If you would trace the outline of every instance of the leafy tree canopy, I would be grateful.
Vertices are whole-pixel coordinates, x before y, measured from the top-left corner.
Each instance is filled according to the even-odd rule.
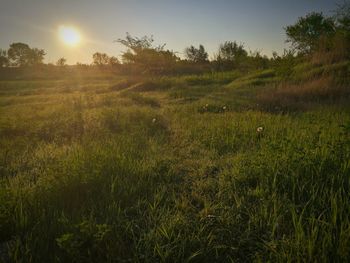
[[[243,58],[247,57],[248,53],[247,52],[244,48],[244,46],[243,44],[239,44],[235,41],[226,41],[226,42],[220,45],[219,50],[218,58],[222,60],[231,61],[236,61]]]
[[[208,54],[205,50],[204,46],[200,44],[198,49],[193,46],[191,46],[185,49],[185,55],[188,60],[195,63],[201,63],[208,62]]]
[[[336,30],[335,21],[331,18],[326,17],[321,13],[314,12],[309,14],[304,17],[300,17],[296,23],[285,28],[287,36],[287,42],[291,43],[293,47],[301,53],[308,53],[314,51],[317,47],[319,41],[321,37],[327,38],[331,37],[335,34]]]
[[[173,66],[178,59],[174,52],[164,49],[165,45],[154,46],[153,43],[154,41],[152,35],[151,37],[145,36],[140,38],[131,36],[128,32],[125,39],[118,39],[117,41],[128,48],[128,50],[122,54],[122,59],[124,63],[137,65],[141,67],[147,71],[155,71],[160,72],[168,68]]]
[[[12,65],[21,67],[22,66],[31,66],[41,64],[43,63],[44,57],[46,54],[44,50],[42,49],[34,48],[30,48],[28,44],[22,43],[12,43],[9,48],[7,54],[8,54],[8,58]]]

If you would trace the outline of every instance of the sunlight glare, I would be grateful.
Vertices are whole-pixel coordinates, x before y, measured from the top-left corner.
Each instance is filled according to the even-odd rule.
[[[67,26],[60,26],[59,29],[59,35],[62,41],[66,44],[70,46],[75,46],[80,43],[81,38],[80,34],[75,28]]]

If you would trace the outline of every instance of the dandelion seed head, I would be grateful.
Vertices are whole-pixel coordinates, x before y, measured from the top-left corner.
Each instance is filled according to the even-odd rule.
[[[153,118],[152,121],[152,123],[155,123],[156,122],[156,118]]]
[[[258,133],[261,133],[262,132],[264,128],[262,127],[258,127],[257,130]]]

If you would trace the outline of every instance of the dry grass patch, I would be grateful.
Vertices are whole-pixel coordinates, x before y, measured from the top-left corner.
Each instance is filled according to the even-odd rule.
[[[316,79],[303,83],[297,84],[283,83],[272,89],[263,90],[258,96],[258,100],[260,104],[270,107],[295,108],[303,108],[309,106],[311,102],[332,101],[336,101],[350,96],[350,90],[348,85],[344,84],[339,84],[334,81],[331,77],[324,77],[322,78]]]

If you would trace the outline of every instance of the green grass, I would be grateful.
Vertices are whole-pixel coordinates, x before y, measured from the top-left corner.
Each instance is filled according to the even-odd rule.
[[[293,69],[291,76],[293,80],[298,82],[327,76],[336,76],[337,78],[344,79],[344,76],[346,76],[350,69],[350,64],[349,60],[344,62],[336,63],[337,64],[323,65],[315,65],[311,63],[303,63],[296,66]],[[347,76],[347,81],[349,77]]]
[[[248,73],[245,77],[235,72],[212,75],[176,77],[147,80],[129,80],[118,78],[106,80],[14,81],[0,83],[0,260],[12,262],[249,262],[348,261],[350,241],[350,104],[327,103],[316,105],[306,111],[266,111],[257,104],[256,95],[260,92],[269,92],[269,86],[279,80],[273,70]],[[262,132],[257,132],[257,127],[264,127]]]

